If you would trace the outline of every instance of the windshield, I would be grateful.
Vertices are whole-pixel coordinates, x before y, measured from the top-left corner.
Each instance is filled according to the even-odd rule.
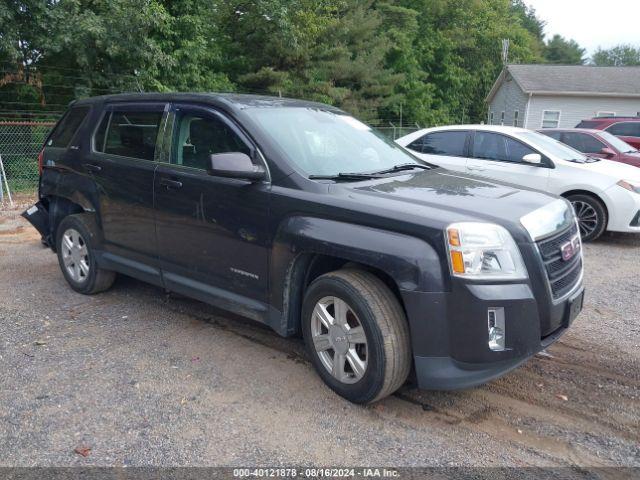
[[[352,117],[347,115],[314,108],[287,107],[281,108],[257,108],[252,109],[252,117],[272,138],[292,162],[309,176],[332,176],[341,173],[357,173],[379,171],[403,164],[413,164],[426,165],[392,142],[386,139],[363,123]]]
[[[632,153],[637,151],[636,149],[627,143],[615,136],[608,132],[604,131],[597,134],[620,152],[625,153]]]
[[[523,139],[531,143],[532,146],[541,148],[554,157],[563,160],[568,161],[589,162],[588,158],[580,152],[548,136],[535,132],[525,132],[518,135]]]

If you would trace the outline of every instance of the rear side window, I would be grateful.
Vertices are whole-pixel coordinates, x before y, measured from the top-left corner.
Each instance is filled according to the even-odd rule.
[[[413,150],[426,154],[453,156],[464,156],[465,152],[465,144],[467,135],[467,131],[451,131],[449,132],[436,132],[428,134],[413,142],[409,147]]]
[[[94,139],[94,148],[96,152],[146,160],[154,160],[156,142],[159,128],[163,113],[159,112],[121,111],[115,110],[104,115]]]
[[[623,122],[614,124],[608,128],[606,130],[614,135],[619,136],[629,136],[640,137],[640,122]]]
[[[592,136],[587,134],[568,132],[563,134],[562,142],[583,153],[600,153],[602,149],[607,146]]]
[[[86,116],[89,110],[89,107],[83,106],[81,107],[72,107],[64,116],[57,125],[47,142],[47,146],[59,148],[67,148],[71,142],[73,138]]]

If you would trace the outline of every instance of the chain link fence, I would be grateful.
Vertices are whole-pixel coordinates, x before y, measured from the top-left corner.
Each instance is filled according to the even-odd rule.
[[[420,129],[416,126],[408,127],[399,127],[392,126],[388,127],[373,127],[380,132],[386,137],[391,140],[395,140],[418,130]]]
[[[37,188],[39,174],[37,157],[49,132],[56,123],[52,121],[31,121],[13,120],[11,121],[0,121],[0,154],[9,188],[12,193],[31,192]],[[3,187],[5,184],[4,179],[2,179]]]

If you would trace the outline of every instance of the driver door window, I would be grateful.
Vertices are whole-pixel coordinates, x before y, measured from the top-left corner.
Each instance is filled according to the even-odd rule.
[[[209,158],[211,154],[239,152],[250,155],[250,149],[229,126],[219,119],[212,116],[205,116],[196,113],[178,112],[176,116],[176,123],[174,147],[171,163],[188,167],[207,170],[209,163]]]

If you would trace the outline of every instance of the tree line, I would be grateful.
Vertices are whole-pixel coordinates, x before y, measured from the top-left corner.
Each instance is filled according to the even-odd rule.
[[[547,40],[543,35],[544,21],[522,0],[69,0],[0,0],[0,113],[19,109],[25,113],[61,109],[73,98],[123,91],[238,91],[305,98],[336,105],[372,123],[404,122],[425,125],[479,121],[485,117],[484,99],[502,67],[502,39],[510,39],[509,63],[586,63],[585,52],[576,42],[557,36]],[[640,50],[624,46],[608,51],[597,51],[592,60],[597,64],[640,64]]]

